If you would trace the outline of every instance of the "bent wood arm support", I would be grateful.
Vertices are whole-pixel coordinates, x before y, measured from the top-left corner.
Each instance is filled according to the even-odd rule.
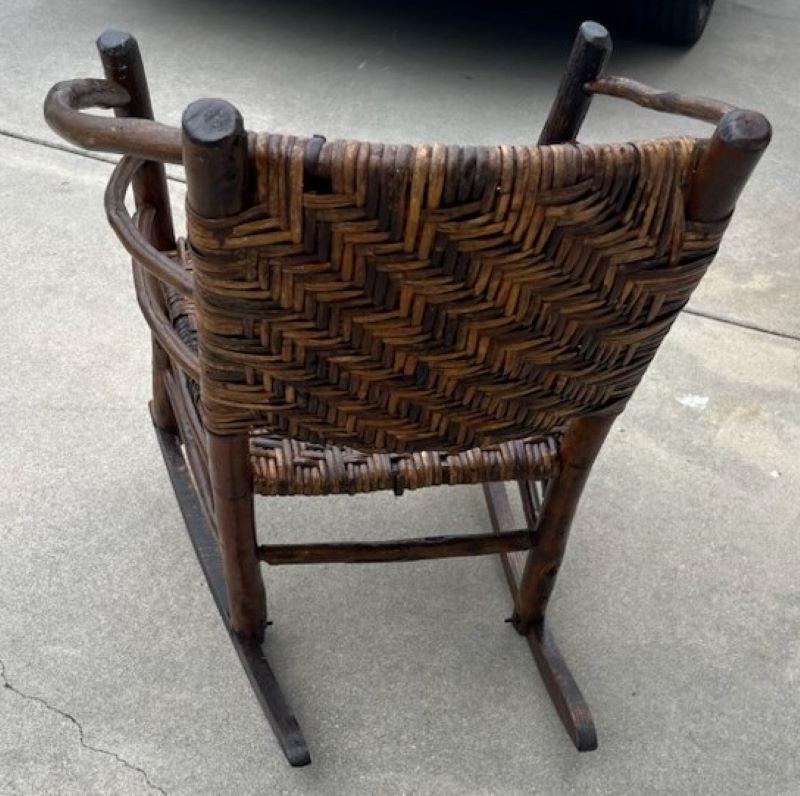
[[[155,337],[169,355],[171,360],[180,367],[182,371],[197,382],[200,377],[200,368],[197,354],[189,348],[177,333],[170,320],[164,313],[157,293],[158,283],[151,273],[147,272],[140,262],[134,257],[133,262],[133,277],[137,300],[143,316]],[[135,223],[144,241],[150,238],[147,228],[153,224],[155,212],[152,207],[144,207],[137,214]]]
[[[149,228],[154,222],[155,209],[150,206],[143,206],[137,214],[137,220],[132,219],[124,203],[126,193],[137,170],[144,165],[144,161],[125,156],[114,170],[105,192],[105,207],[109,222],[125,248],[133,258],[134,283],[140,308],[155,337],[176,364],[193,379],[199,380],[200,369],[197,355],[182,340],[163,311],[163,305],[155,291],[158,286],[155,280],[168,284],[185,296],[191,296],[193,291],[193,281],[190,275],[173,260],[150,244]]]
[[[173,287],[186,297],[191,296],[193,292],[193,282],[191,276],[175,262],[150,244],[137,228],[125,206],[125,196],[135,173],[145,162],[139,158],[123,157],[115,168],[108,183],[104,198],[104,205],[109,223],[124,247],[144,268],[159,280]]]
[[[616,76],[606,76],[586,83],[583,87],[588,94],[599,94],[628,100],[642,107],[657,111],[686,117],[717,124],[728,113],[736,109],[736,106],[714,99],[659,90],[628,78]]]
[[[112,118],[83,113],[88,108],[114,109],[126,106],[130,101],[130,94],[115,82],[108,80],[86,78],[59,82],[50,89],[44,102],[44,116],[49,126],[63,138],[73,144],[89,150],[129,155],[146,159],[178,164],[182,162],[181,130],[151,120],[136,118]]]
[[[261,545],[258,549],[258,558],[270,565],[328,563],[360,563],[421,560],[502,553],[529,549],[534,545],[531,530],[523,529],[499,533],[440,536],[383,541],[276,545]]]
[[[164,312],[163,302],[157,292],[160,281],[170,285],[189,297],[192,292],[192,279],[176,263],[149,243],[155,218],[155,209],[148,205],[142,206],[136,215],[136,219],[131,218],[124,204],[125,195],[135,172],[145,162],[124,157],[115,169],[106,192],[106,210],[112,226],[125,247],[133,257],[133,277],[137,300],[143,315],[156,339],[168,354],[171,360],[193,379],[199,380],[200,370],[198,357],[179,336]]]

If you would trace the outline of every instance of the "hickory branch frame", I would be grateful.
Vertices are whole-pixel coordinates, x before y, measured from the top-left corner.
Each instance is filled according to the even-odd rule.
[[[74,80],[54,85],[45,103],[46,120],[66,139],[84,148],[125,154],[109,185],[106,198],[109,220],[133,258],[134,280],[139,303],[152,331],[152,421],[193,546],[230,637],[262,707],[291,765],[310,763],[307,744],[263,651],[268,609],[259,565],[401,561],[499,553],[513,598],[513,626],[526,639],[563,724],[579,751],[596,748],[597,738],[590,710],[559,652],[547,621],[547,606],[566,547],[571,523],[592,465],[615,419],[614,413],[576,417],[567,423],[561,440],[558,469],[539,480],[519,480],[526,525],[515,529],[505,485],[497,480],[483,484],[493,533],[368,542],[257,545],[252,475],[248,461],[248,433],[217,433],[206,428],[193,400],[190,384],[199,381],[201,369],[197,353],[170,319],[169,303],[176,295],[191,298],[193,288],[190,274],[176,264],[176,247],[164,163],[184,164],[190,209],[210,220],[235,216],[244,206],[252,141],[236,108],[221,100],[201,100],[187,107],[180,130],[155,122],[138,44],[130,34],[107,30],[97,41],[106,80]],[[726,220],[770,138],[770,125],[762,115],[713,100],[659,92],[626,79],[601,75],[612,49],[607,30],[588,21],[581,26],[539,144],[574,142],[595,93],[621,97],[655,110],[683,115],[716,123],[715,132],[692,179],[685,209],[688,220],[712,223]],[[316,136],[306,166],[308,184],[331,179],[328,143]],[[127,186],[133,185],[137,213],[132,219],[124,208]],[[90,107],[113,108],[115,119],[83,113]]]

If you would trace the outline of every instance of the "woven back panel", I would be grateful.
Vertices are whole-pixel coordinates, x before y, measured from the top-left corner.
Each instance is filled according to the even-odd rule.
[[[689,224],[684,216],[684,194],[703,145],[692,139],[664,139],[635,144],[494,147],[388,146],[347,141],[326,144],[320,155],[318,141],[264,134],[255,138],[252,206],[235,218],[211,221],[189,213],[190,260],[194,269],[202,372],[201,393],[207,424],[220,433],[262,425],[298,439],[339,443],[369,451],[458,450],[551,431],[577,415],[619,410],[637,385],[680,308],[685,304],[717,250],[723,226]],[[318,157],[330,180],[304,183],[304,164]]]

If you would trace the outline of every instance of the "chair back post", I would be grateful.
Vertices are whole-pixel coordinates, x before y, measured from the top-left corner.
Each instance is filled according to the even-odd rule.
[[[588,110],[593,95],[584,91],[584,85],[598,78],[602,72],[612,51],[612,42],[609,32],[601,24],[589,20],[582,23],[575,38],[566,69],[562,78],[553,104],[538,141],[539,145],[556,144],[575,140]]]
[[[144,67],[137,40],[130,33],[109,29],[102,33],[96,43],[106,78],[125,89],[131,97],[127,106],[114,108],[114,112],[117,117],[153,120],[154,116]],[[149,160],[137,173],[133,185],[137,208],[143,204],[150,204],[155,210],[152,244],[161,250],[169,250],[175,247],[174,231],[164,164]]]
[[[226,582],[230,625],[240,635],[261,638],[266,624],[266,599],[257,556],[251,470],[249,460],[249,438],[247,432],[220,435],[209,430],[207,447],[215,516]],[[187,182],[187,199],[190,209],[205,218],[224,218],[238,213],[244,208],[247,173],[247,140],[241,113],[228,102],[217,99],[205,99],[194,102],[185,109],[182,120],[183,140],[183,159]],[[200,342],[202,362],[202,332]]]
[[[568,422],[561,452],[562,472],[550,480],[539,520],[535,527],[536,546],[528,555],[516,595],[512,621],[519,634],[528,635],[536,624],[542,621],[566,547],[572,518],[592,464],[613,422],[613,417],[590,416],[575,418]],[[575,140],[588,110],[592,97],[583,87],[599,77],[613,49],[609,32],[599,23],[586,21],[579,27],[566,69],[549,115],[538,140],[539,145],[556,144]],[[597,740],[593,736],[585,742],[576,740],[580,748],[594,748]],[[523,500],[525,488],[521,482]]]
[[[154,116],[144,67],[137,40],[130,33],[109,29],[100,35],[96,43],[106,78],[127,91],[130,100],[125,106],[115,106],[114,111],[115,117],[153,120]],[[147,161],[137,172],[133,182],[136,210],[148,205],[154,209],[154,217],[147,234],[148,242],[161,251],[175,248],[175,238],[164,164],[157,161]],[[160,429],[177,431],[177,422],[169,399],[165,375],[170,367],[170,357],[154,336],[152,340],[152,379],[153,399],[151,407],[153,421]],[[161,309],[166,313],[166,304],[163,289],[153,277],[146,278]]]
[[[687,202],[687,219],[699,222],[716,222],[725,220],[731,215],[740,194],[770,141],[772,132],[770,123],[762,114],[752,110],[736,109],[729,112],[720,120],[692,179]]]

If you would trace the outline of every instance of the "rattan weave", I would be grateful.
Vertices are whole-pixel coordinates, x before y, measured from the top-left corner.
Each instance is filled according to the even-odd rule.
[[[554,436],[506,442],[499,445],[456,453],[424,451],[413,453],[365,453],[335,445],[319,445],[255,431],[249,439],[255,491],[267,495],[359,493],[390,489],[396,493],[430,486],[468,484],[512,480],[543,480],[558,473],[558,438]]]
[[[558,474],[560,434],[517,440],[456,453],[425,451],[414,453],[367,453],[334,444],[324,445],[301,441],[270,433],[269,429],[256,428],[250,430],[250,460],[255,492],[267,495],[304,495],[351,494],[390,490],[399,495],[406,491],[430,486],[467,484],[512,480],[543,480]],[[172,322],[181,338],[194,352],[198,351],[194,304],[172,290],[167,290],[167,304]],[[188,390],[194,404],[199,404],[199,385],[187,378]]]
[[[635,388],[679,309],[685,304],[716,251],[723,227],[686,223],[683,194],[703,144],[687,137],[621,145],[571,145],[480,148],[385,146],[344,140],[320,147],[314,139],[260,134],[253,147],[258,179],[251,208],[234,218],[210,221],[189,212],[190,262],[195,272],[205,423],[219,433],[262,424],[292,439],[351,446],[366,451],[462,450],[550,432],[578,415],[619,410]],[[319,154],[318,170],[332,175],[309,188],[302,183],[312,145]]]

